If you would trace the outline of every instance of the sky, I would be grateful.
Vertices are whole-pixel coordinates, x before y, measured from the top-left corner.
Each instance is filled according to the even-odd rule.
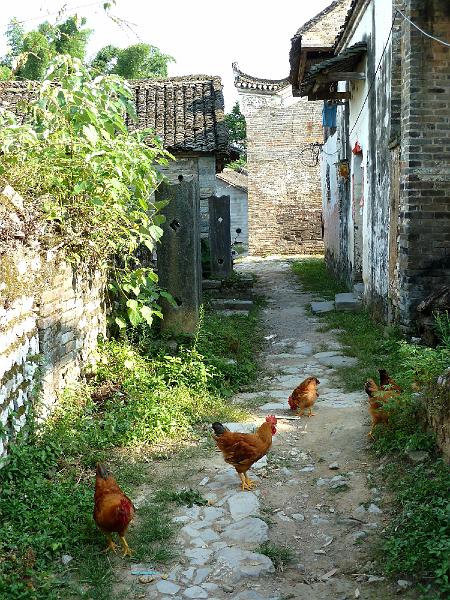
[[[139,42],[150,43],[176,59],[169,67],[169,76],[196,74],[219,75],[224,86],[225,106],[227,113],[238,98],[233,82],[232,62],[237,61],[241,70],[251,75],[272,79],[280,79],[286,77],[289,71],[289,59],[290,39],[301,25],[331,3],[331,0],[279,0],[272,2],[257,0],[232,1],[219,3],[208,0],[117,0],[110,14],[125,20],[129,24],[120,26],[105,14],[102,1],[86,0],[2,0],[0,15],[0,56],[6,53],[5,29],[11,18],[15,17],[22,21],[26,31],[35,28],[42,20],[56,21],[60,10],[65,7],[63,18],[75,13],[88,19],[87,25],[94,30],[88,46],[88,55],[93,56],[97,50],[108,44],[124,47]]]

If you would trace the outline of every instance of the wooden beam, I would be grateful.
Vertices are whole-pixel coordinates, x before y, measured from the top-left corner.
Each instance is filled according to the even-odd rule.
[[[322,83],[342,81],[365,80],[366,77],[364,73],[352,72],[330,72],[316,77],[316,81]]]
[[[315,93],[308,94],[308,101],[319,100],[347,100],[351,98],[351,92],[327,92],[325,91],[320,93],[315,94]]]

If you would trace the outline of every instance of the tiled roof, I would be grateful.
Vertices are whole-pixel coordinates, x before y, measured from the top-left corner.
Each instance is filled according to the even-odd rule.
[[[163,141],[165,148],[173,151],[222,152],[227,149],[228,137],[224,119],[224,103],[221,78],[204,75],[192,75],[184,77],[176,77],[165,79],[152,79],[128,81],[134,92],[138,120],[136,125],[129,121],[130,128],[152,128]]]
[[[138,120],[136,124],[127,118],[130,129],[151,128],[163,141],[164,147],[171,151],[187,151],[204,153],[225,152],[228,145],[228,135],[224,120],[224,102],[220,78],[206,75],[191,76],[162,79],[134,80],[128,82],[134,93]],[[20,102],[30,100],[33,95],[33,82],[12,81],[14,82],[0,82],[0,106],[5,106],[16,113],[23,113],[27,109],[20,106]]]
[[[298,36],[303,38],[302,45],[319,46],[329,47],[333,46],[335,38],[342,24],[343,19],[347,13],[351,0],[336,0],[300,27],[292,39],[292,43]]]
[[[241,89],[257,90],[261,92],[274,93],[288,86],[289,84],[289,78],[286,78],[278,80],[272,80],[253,77],[243,72],[238,68],[238,64],[236,62],[232,64],[234,75],[234,79],[235,87]]]
[[[344,50],[338,55],[326,59],[321,62],[310,67],[305,75],[301,84],[301,91],[302,95],[308,95],[315,83],[316,78],[319,74],[331,72],[351,72],[361,60],[366,51],[367,47],[366,42],[359,42]]]
[[[217,179],[222,181],[227,184],[242,190],[246,192],[248,191],[248,177],[245,173],[233,170],[233,169],[226,168],[220,173],[216,174]]]
[[[336,0],[327,7],[303,25],[299,29],[291,40],[291,47],[289,55],[290,67],[290,79],[295,97],[299,94],[300,84],[304,74],[312,64],[319,62],[333,54],[333,49],[336,36],[346,16],[351,0]]]

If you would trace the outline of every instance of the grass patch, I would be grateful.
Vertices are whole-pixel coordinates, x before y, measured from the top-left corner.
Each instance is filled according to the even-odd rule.
[[[258,365],[253,357],[262,342],[257,311],[249,317],[235,317],[224,322],[206,314],[199,334],[195,339],[185,338],[175,352],[152,333],[143,331],[138,344],[134,333],[125,340],[104,342],[99,349],[99,361],[87,384],[66,390],[51,418],[37,426],[31,418],[29,428],[11,445],[7,462],[0,472],[0,598],[11,600],[57,600],[69,598],[92,598],[109,600],[113,598],[114,569],[125,564],[127,559],[103,554],[106,539],[97,529],[93,520],[94,464],[99,460],[107,462],[122,489],[133,498],[138,485],[151,483],[153,491],[158,485],[151,467],[152,451],[165,458],[184,445],[203,441],[205,423],[246,419],[248,413],[226,401],[232,391],[258,377]],[[128,534],[134,561],[164,562],[173,556],[171,509],[166,499],[155,497],[150,504],[140,507]],[[171,501],[204,502],[199,494],[191,489],[171,495]],[[226,364],[227,351],[237,358],[236,363]],[[65,567],[60,558],[67,553],[72,559]]]
[[[203,497],[198,490],[194,490],[190,488],[188,489],[184,489],[180,491],[165,490],[161,490],[156,493],[155,499],[160,502],[173,502],[178,505],[191,507],[195,505],[202,506],[208,505],[208,500]]]
[[[337,293],[348,291],[345,284],[336,280],[327,268],[323,257],[307,257],[295,261],[292,265],[292,270],[297,276],[304,291],[312,292],[315,295],[327,300],[333,300]]]
[[[271,559],[275,567],[278,572],[282,572],[286,566],[294,560],[295,556],[294,552],[289,547],[276,544],[269,541],[264,543],[258,548],[257,552],[261,553]]]
[[[449,515],[450,477],[448,465],[440,460],[427,462],[412,468],[409,464],[395,463],[384,469],[383,474],[388,477],[388,482],[395,495],[396,513],[388,526],[382,546],[382,563],[387,574],[400,574],[424,582],[420,587],[426,598],[448,598],[450,594],[450,522]]]

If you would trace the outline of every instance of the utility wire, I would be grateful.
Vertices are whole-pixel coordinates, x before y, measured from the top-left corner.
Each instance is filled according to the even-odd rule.
[[[445,41],[430,34],[423,30],[400,10],[396,8],[396,12],[398,13],[407,21],[414,27],[424,35],[429,38],[448,47],[450,47],[450,43]]]

